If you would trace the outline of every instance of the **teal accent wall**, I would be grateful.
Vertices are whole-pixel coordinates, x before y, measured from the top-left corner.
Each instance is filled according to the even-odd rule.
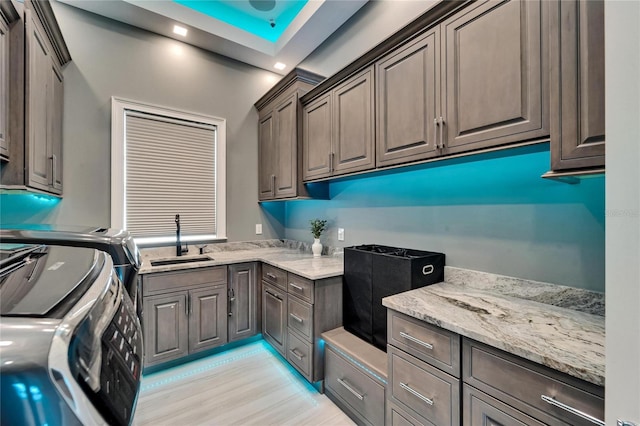
[[[364,175],[329,183],[330,200],[286,202],[285,215],[285,238],[312,242],[308,226],[309,218],[329,219],[329,228],[321,240],[325,245],[342,246],[372,243],[443,252],[448,265],[600,291],[604,291],[605,253],[605,178],[601,176],[583,180],[576,186],[540,178],[549,168],[549,144],[531,146],[437,162],[374,175]],[[345,228],[345,242],[337,242],[337,227]]]

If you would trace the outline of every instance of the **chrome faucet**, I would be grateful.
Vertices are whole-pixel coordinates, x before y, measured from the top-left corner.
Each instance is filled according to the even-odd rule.
[[[188,253],[188,245],[184,247],[183,248],[180,239],[180,215],[176,214],[175,218],[176,228],[176,256],[181,256],[186,253]]]

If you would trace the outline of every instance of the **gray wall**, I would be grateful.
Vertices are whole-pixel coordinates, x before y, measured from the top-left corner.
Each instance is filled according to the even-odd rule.
[[[640,2],[606,1],[605,9],[606,123],[607,147],[606,165],[607,169],[606,260],[606,357],[605,417],[607,425],[615,425],[617,419],[640,423],[640,270],[638,263],[640,256],[640,143],[640,24]]]
[[[328,77],[336,72],[384,40],[396,31],[419,16],[439,1],[437,0],[371,0],[365,5],[303,61],[299,67]]]
[[[229,240],[255,239],[255,223],[263,223],[263,238],[277,237],[283,234],[282,216],[275,212],[262,212],[257,203],[257,114],[253,105],[280,77],[275,74],[195,48],[185,44],[86,12],[58,2],[53,2],[54,10],[73,59],[65,69],[64,134],[64,199],[45,216],[41,212],[36,217],[39,221],[60,224],[110,225],[110,152],[111,96],[115,96],[225,118],[227,122],[227,210]]]

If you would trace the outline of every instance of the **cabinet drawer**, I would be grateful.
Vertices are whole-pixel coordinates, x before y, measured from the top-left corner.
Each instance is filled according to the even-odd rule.
[[[288,289],[287,288],[287,272],[271,265],[265,264],[263,262],[262,269],[262,278],[266,281],[284,290]]]
[[[598,419],[604,419],[604,402],[602,388],[556,372],[531,362],[465,338],[463,342],[464,382],[531,416],[544,423],[551,424],[591,425],[594,424],[544,400],[543,396],[554,399]]]
[[[437,425],[450,425],[459,423],[460,384],[459,380],[391,346],[388,346],[388,355],[391,397],[394,402],[398,402],[404,407],[408,408],[427,421]]]
[[[219,267],[201,268],[193,270],[181,270],[169,272],[147,274],[143,275],[143,295],[145,296],[184,289],[186,287],[204,285],[209,284],[214,285],[225,284],[227,280],[227,266],[217,266]]]
[[[313,310],[312,305],[298,300],[290,295],[288,296],[288,327],[300,333],[304,337],[310,341],[312,340],[313,332]]]
[[[295,335],[289,331],[287,338],[287,351],[286,356],[287,360],[299,370],[303,376],[305,376],[308,380],[311,375],[312,359],[312,346],[311,344],[300,339]]]
[[[288,293],[293,295],[299,298],[312,304],[314,303],[314,286],[313,281],[307,279],[290,273],[288,275],[288,284],[287,289]]]
[[[325,353],[325,385],[328,392],[339,397],[354,410],[373,425],[382,425],[384,422],[384,397],[385,399],[384,387],[366,375],[333,351],[331,347],[327,346]]]
[[[392,426],[426,426],[428,425],[418,420],[413,416],[409,414],[404,410],[396,404],[395,404],[388,399],[386,409],[386,420],[385,424]],[[430,426],[431,423],[427,424]]]
[[[502,425],[525,426],[543,426],[544,424],[485,394],[466,384],[463,384],[463,405],[462,409],[463,415],[463,424],[469,426]]]
[[[393,311],[388,310],[389,343],[418,358],[456,377],[460,377],[460,339],[459,335]]]

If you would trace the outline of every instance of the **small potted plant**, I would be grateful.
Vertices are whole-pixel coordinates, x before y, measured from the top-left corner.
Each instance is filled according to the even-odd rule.
[[[322,233],[326,228],[327,220],[316,219],[312,219],[310,222],[310,229],[312,234],[314,238],[314,242],[312,248],[313,256],[317,257],[321,256],[322,250],[322,245],[320,242],[320,237]]]

